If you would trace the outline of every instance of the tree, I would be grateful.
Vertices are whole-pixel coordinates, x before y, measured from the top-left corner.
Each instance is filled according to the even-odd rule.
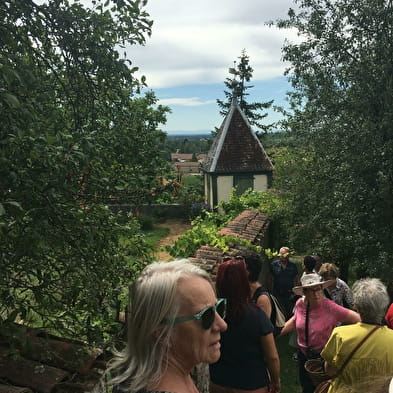
[[[391,240],[393,236],[393,181],[393,135],[392,131],[393,111],[393,12],[391,0],[336,0],[300,0],[298,13],[290,9],[288,20],[279,22],[279,26],[296,28],[303,39],[300,43],[288,43],[284,48],[284,59],[292,64],[287,71],[294,90],[290,97],[293,113],[287,123],[303,148],[303,161],[290,196],[293,211],[292,234],[295,245],[299,238],[308,238],[308,246],[325,251],[325,255],[339,263],[346,278],[350,265],[358,276],[371,275],[392,279],[390,263]]]
[[[245,82],[250,82],[253,74],[253,69],[249,64],[249,56],[247,56],[245,50],[243,50],[237,65],[235,64],[235,68],[230,68],[231,76],[225,79],[224,85],[230,90],[224,90],[226,100],[216,100],[220,109],[220,114],[225,117],[227,115],[233,99],[235,95],[240,107],[251,124],[266,132],[273,126],[273,124],[267,125],[262,123],[261,120],[265,119],[268,114],[264,111],[270,108],[273,103],[273,100],[266,102],[248,102],[246,99],[249,94],[247,90],[253,87],[253,85],[249,85]]]
[[[130,202],[149,200],[151,183],[166,165],[157,153],[157,146],[166,136],[156,128],[165,121],[166,107],[159,106],[153,92],[142,93],[144,78],[139,82],[134,76],[136,69],[129,60],[120,56],[118,48],[127,45],[143,44],[150,33],[152,24],[143,8],[145,1],[94,1],[91,9],[78,1],[50,0],[41,6],[32,0],[4,0],[0,6],[0,111],[2,120],[0,126],[0,237],[1,266],[0,271],[0,318],[12,322],[16,315],[36,326],[51,327],[71,335],[92,340],[105,340],[115,311],[114,307],[123,289],[143,265],[149,261],[149,249],[144,243],[136,223],[122,221],[109,210],[103,202],[122,193],[128,194]],[[120,240],[126,237],[132,245],[126,248]]]

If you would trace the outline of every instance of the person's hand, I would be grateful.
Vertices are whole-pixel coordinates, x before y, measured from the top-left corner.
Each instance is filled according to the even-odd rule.
[[[270,385],[268,392],[271,393],[279,393],[281,390],[281,386],[280,381],[276,381],[278,382],[271,382]]]

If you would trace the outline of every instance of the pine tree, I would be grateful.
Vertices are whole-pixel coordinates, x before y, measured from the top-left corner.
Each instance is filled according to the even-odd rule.
[[[234,68],[229,69],[230,76],[223,82],[228,89],[223,91],[227,100],[216,99],[217,103],[220,109],[220,114],[225,117],[229,110],[233,99],[235,95],[240,107],[246,116],[252,126],[254,126],[265,132],[272,128],[273,124],[267,125],[260,122],[268,115],[264,110],[269,109],[273,103],[273,100],[266,102],[247,102],[246,97],[250,95],[246,91],[255,86],[247,84],[251,79],[254,71],[249,62],[249,57],[244,49],[243,49],[240,57],[238,57],[239,63],[234,62]]]

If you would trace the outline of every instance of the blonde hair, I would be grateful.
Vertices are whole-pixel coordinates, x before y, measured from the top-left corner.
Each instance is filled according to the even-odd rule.
[[[323,263],[320,268],[319,272],[318,272],[322,277],[324,280],[331,279],[335,279],[339,277],[339,269],[336,264],[330,263]]]
[[[204,278],[211,283],[208,273],[185,259],[182,259],[170,262],[156,262],[149,265],[144,269],[138,279],[129,288],[128,338],[126,348],[120,352],[114,351],[114,358],[109,362],[108,372],[112,377],[111,384],[120,384],[129,392],[136,392],[145,388],[147,384],[155,387],[161,380],[168,352],[170,348],[170,341],[173,331],[173,323],[162,323],[164,319],[173,321],[179,310],[179,301],[177,289],[179,280],[184,277],[197,276]]]

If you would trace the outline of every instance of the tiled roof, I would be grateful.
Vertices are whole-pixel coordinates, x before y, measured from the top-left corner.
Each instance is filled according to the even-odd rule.
[[[171,153],[171,160],[174,161],[178,160],[183,161],[191,161],[193,156],[193,154],[189,153]],[[197,161],[201,161],[205,159],[206,158],[206,154],[202,153],[196,154]]]
[[[270,172],[273,170],[273,166],[262,145],[256,136],[244,114],[237,103],[233,103],[214,140],[210,150],[206,158],[202,164],[202,168],[205,172],[212,173],[219,173]]]
[[[238,216],[233,220],[224,228],[220,230],[219,234],[222,235],[238,237],[249,241],[254,244],[259,244],[260,236],[265,234],[265,232],[269,224],[267,217],[263,212],[256,210],[245,210]]]
[[[245,210],[238,216],[235,219],[228,223],[226,227],[220,230],[218,234],[236,237],[250,241],[254,245],[259,245],[264,246],[266,241],[265,235],[266,236],[270,222],[265,213],[258,210]],[[234,243],[227,251],[223,251],[210,245],[205,245],[199,248],[193,257],[189,258],[189,260],[197,264],[209,273],[214,280],[218,264],[221,262],[224,256],[228,256],[245,255],[251,251],[245,247],[239,244]]]
[[[172,164],[176,167],[194,167],[198,168],[200,165],[200,163],[198,162],[176,162]]]
[[[43,331],[16,324],[10,329],[3,328],[0,332],[0,393],[69,393],[98,392],[106,362],[99,358],[102,351],[87,346],[81,342],[73,341],[46,334]],[[10,335],[22,338],[17,348],[11,348],[9,344]]]

